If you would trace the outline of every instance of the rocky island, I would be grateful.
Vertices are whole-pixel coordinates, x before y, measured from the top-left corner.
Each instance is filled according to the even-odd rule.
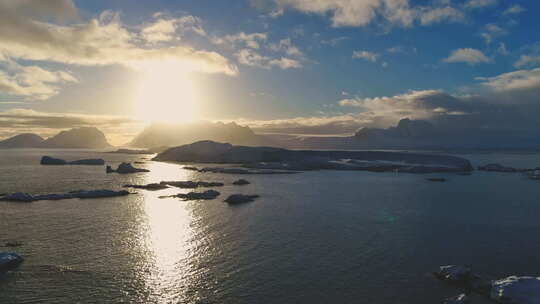
[[[260,147],[238,146],[210,141],[201,141],[190,144],[171,148],[157,155],[153,160],[157,161],[226,164],[238,164],[245,168],[255,169],[295,171],[321,170],[325,169],[332,170],[360,170],[382,172],[431,173],[438,172],[468,172],[473,170],[471,163],[466,159],[453,156],[430,154],[421,154],[402,152],[363,151],[342,151],[292,150],[270,147]]]

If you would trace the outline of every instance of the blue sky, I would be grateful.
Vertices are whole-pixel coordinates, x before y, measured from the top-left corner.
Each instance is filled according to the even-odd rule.
[[[149,56],[136,53],[150,50],[160,57],[169,48],[180,48],[173,62],[182,61],[181,70],[189,60],[189,81],[196,89],[179,84],[178,90],[196,90],[197,119],[234,120],[262,129],[269,126],[287,131],[288,127],[332,125],[326,133],[345,134],[360,126],[388,127],[404,116],[420,119],[432,119],[435,113],[453,115],[463,111],[450,111],[446,108],[429,106],[431,98],[436,99],[441,94],[455,98],[521,104],[524,95],[514,90],[536,89],[540,77],[535,69],[540,65],[540,25],[537,16],[540,6],[539,1],[479,0],[359,0],[355,1],[257,0],[213,1],[207,0],[155,1],[101,0],[86,1],[56,0],[46,9],[32,0],[21,1],[19,7],[8,0],[0,0],[5,13],[17,14],[20,20],[4,20],[0,32],[0,89],[0,111],[45,116],[49,113],[81,116],[88,115],[88,121],[100,121],[115,116],[140,118],[133,101],[146,71],[155,69],[147,64]],[[49,49],[31,41],[31,34],[21,25],[18,37],[11,37],[7,30],[21,21],[59,32],[57,45]],[[162,99],[172,99],[164,102],[149,99],[143,109],[166,108],[151,118],[188,108],[181,93],[165,95],[155,92]],[[87,26],[89,39],[82,36],[64,40],[62,31]],[[0,137],[32,129],[32,125],[16,128],[6,123]],[[38,67],[55,75],[37,79],[28,67]],[[112,127],[107,123],[110,132],[128,132],[128,127]],[[127,36],[109,45],[98,45],[122,36]],[[178,77],[172,71],[162,77]],[[151,28],[161,22],[164,27]],[[99,49],[94,55],[89,48]],[[184,57],[186,48],[192,53]],[[51,132],[55,128],[40,127]],[[334,128],[337,121],[343,128]],[[499,96],[505,96],[504,101],[498,101]],[[88,27],[96,21],[96,28]]]

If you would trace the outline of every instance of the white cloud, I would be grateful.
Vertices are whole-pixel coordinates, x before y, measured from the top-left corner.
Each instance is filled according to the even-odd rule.
[[[490,6],[494,6],[498,4],[498,0],[469,0],[465,3],[465,7],[469,9],[474,9],[488,7]]]
[[[177,46],[146,48],[137,45],[139,33],[131,31],[122,24],[117,14],[106,12],[86,23],[64,26],[33,19],[31,15],[22,15],[10,5],[0,2],[0,53],[5,57],[16,59],[40,61],[49,61],[67,64],[86,65],[106,65],[119,64],[134,67],[140,67],[157,60],[167,61],[172,65],[178,65],[188,70],[211,73],[236,74],[236,68],[228,62],[226,58],[215,52],[199,50],[186,46]],[[36,3],[41,1],[31,1]]]
[[[502,28],[498,25],[493,23],[488,23],[490,24],[485,25],[483,30],[480,35],[484,38],[487,44],[492,44],[493,40],[497,38],[508,34],[508,31]]]
[[[229,44],[230,46],[234,46],[237,44],[254,49],[260,49],[260,43],[267,40],[267,33],[255,33],[247,34],[243,32],[238,33],[233,35],[227,35],[223,37],[214,37],[212,40],[213,43],[218,45]]]
[[[515,4],[517,5],[514,5],[505,10],[503,14],[508,15],[519,14],[527,10],[519,4]]]
[[[514,63],[514,67],[519,68],[537,65],[540,64],[540,55],[523,55]]]
[[[270,44],[269,48],[273,51],[278,52],[283,52],[288,55],[293,56],[302,56],[303,54],[300,50],[299,48],[294,45],[293,44],[290,38],[286,38],[288,39],[283,39],[279,41],[280,42],[274,44]]]
[[[266,69],[270,69],[273,67],[278,67],[282,69],[286,69],[301,68],[302,66],[301,62],[297,60],[289,58],[284,57],[278,58],[273,58],[259,54],[255,50],[251,49],[242,49],[235,53],[235,55],[239,63],[244,65],[257,67]]]
[[[354,51],[352,57],[352,58],[359,59],[363,59],[367,61],[374,62],[376,62],[378,59],[380,55],[376,53],[363,50],[364,51]]]
[[[480,51],[476,49],[468,48],[463,48],[452,51],[449,57],[445,58],[444,61],[450,63],[460,63],[458,62],[467,63],[473,65],[483,63],[490,63],[491,59],[489,58]]]
[[[540,86],[540,68],[529,70],[520,70],[512,72],[502,74],[495,77],[483,78],[477,78],[483,81],[482,85],[486,86],[496,91],[503,91],[524,89],[539,88]]]
[[[2,67],[4,71],[0,70],[0,93],[10,96],[17,96],[32,100],[45,100],[59,93],[59,89],[58,85],[71,82],[77,82],[76,78],[68,72],[62,71],[50,71],[37,66],[22,66],[12,62]]]
[[[309,1],[305,0],[273,0],[281,15],[285,9],[294,9],[305,13],[318,14],[324,16],[330,16],[333,27],[357,27],[366,26],[374,20],[380,18],[389,24],[405,27],[412,27],[417,21],[423,25],[427,25],[440,22],[462,22],[465,18],[464,14],[456,8],[449,5],[449,2],[445,1],[437,3],[431,6],[411,6],[409,0],[364,0],[360,1],[342,0]]]
[[[200,19],[193,16],[185,16],[178,18],[161,18],[162,14],[155,14],[156,20],[142,28],[141,35],[148,43],[154,43],[170,41],[176,38],[180,39],[180,36],[176,34],[179,29],[181,32],[192,31],[202,36],[206,36],[206,33],[202,27]]]
[[[440,7],[434,8],[424,9],[420,17],[420,21],[422,25],[429,25],[437,23],[448,22],[463,22],[465,19],[465,15],[459,10],[449,6],[444,7]]]

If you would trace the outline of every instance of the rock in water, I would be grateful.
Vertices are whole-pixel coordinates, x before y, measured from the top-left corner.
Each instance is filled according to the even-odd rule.
[[[490,298],[498,303],[519,304],[535,304],[540,303],[540,278],[536,277],[531,277],[525,276],[521,277],[515,276],[511,276],[506,278],[493,281],[491,287]]]
[[[116,170],[112,169],[112,167],[108,166],[107,165],[106,172],[109,173],[113,173],[115,172],[121,174],[128,174],[142,172],[150,172],[150,170],[140,168],[136,168],[131,165],[131,163],[124,162],[120,164]]]
[[[255,199],[259,197],[259,195],[250,195],[236,194],[232,194],[234,195],[230,195],[227,199],[224,200],[229,204],[238,204],[251,202],[255,200]]]
[[[41,159],[40,164],[43,165],[64,165],[68,163],[65,161],[66,160],[54,158],[49,156],[43,156]]]
[[[105,165],[105,161],[102,159],[82,159],[84,160],[79,160],[68,162],[69,165]]]
[[[250,184],[250,182],[244,179],[240,179],[235,181],[234,180],[233,185],[245,185]]]
[[[468,296],[465,294],[460,294],[460,295],[453,297],[445,299],[442,303],[445,304],[466,304],[470,303]]]
[[[102,159],[86,159],[71,161],[69,162],[62,159],[55,158],[48,156],[43,156],[40,162],[41,165],[104,165],[105,161]]]
[[[217,198],[220,194],[218,191],[212,190],[208,190],[201,193],[202,192],[190,192],[186,194],[180,194],[169,196],[163,196],[159,198],[162,198],[175,197],[180,198],[186,200],[209,200]]]
[[[100,198],[122,196],[130,194],[130,192],[124,190],[120,191],[106,190],[90,190],[88,191],[81,190],[77,191],[73,191],[68,193],[54,194],[33,195],[26,193],[17,193],[6,195],[0,198],[1,201],[26,202],[31,202],[43,200],[59,200],[77,198],[81,199],[96,198]]]
[[[194,189],[200,187],[220,187],[224,186],[224,183],[218,182],[212,182],[196,181],[198,182],[192,181],[162,181],[161,184],[167,185],[180,188]]]
[[[0,252],[0,272],[4,272],[9,271],[14,269],[21,264],[24,260],[22,257],[17,254],[13,253]]]
[[[440,266],[438,271],[434,272],[434,275],[441,280],[446,281],[450,283],[461,284],[467,284],[472,277],[472,272],[470,268],[465,266],[451,265],[446,266]]]
[[[141,185],[136,185],[130,184],[122,186],[128,188],[142,189],[154,191],[159,190],[170,188],[165,184],[159,183],[149,183],[151,184]]]
[[[444,178],[427,178],[428,181],[435,182],[445,182],[448,181]]]

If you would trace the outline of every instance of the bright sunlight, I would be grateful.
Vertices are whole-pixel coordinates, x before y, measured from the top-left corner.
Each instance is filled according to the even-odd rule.
[[[181,65],[174,62],[163,61],[159,62],[153,62],[141,68],[143,74],[136,99],[136,115],[139,119],[150,122],[156,122],[154,121],[173,123],[186,122],[198,119],[198,111],[196,91],[194,83],[190,76],[190,72]]]

